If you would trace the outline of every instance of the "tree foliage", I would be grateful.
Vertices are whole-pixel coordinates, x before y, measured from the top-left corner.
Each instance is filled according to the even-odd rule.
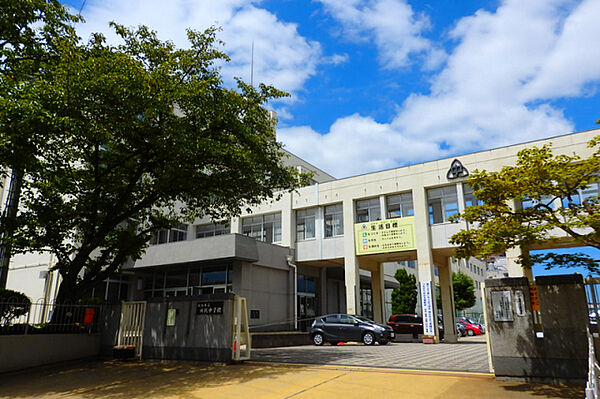
[[[392,292],[392,314],[411,314],[415,313],[415,309],[417,302],[417,290],[416,279],[414,275],[407,273],[407,271],[403,269],[397,269],[394,276],[401,286],[399,288],[395,288]]]
[[[172,43],[160,41],[154,32],[143,26],[133,30],[111,23],[122,44],[109,45],[102,34],[96,34],[85,44],[74,39],[70,24],[75,20],[56,1],[15,1],[24,7],[50,7],[57,10],[52,20],[43,14],[36,20],[24,18],[20,23],[30,29],[38,29],[31,40],[13,44],[13,48],[39,47],[40,57],[36,72],[24,73],[18,80],[2,84],[0,96],[0,168],[23,168],[21,211],[15,220],[0,222],[0,230],[13,222],[17,229],[11,240],[15,252],[47,251],[55,255],[62,280],[57,301],[77,300],[91,287],[108,277],[126,263],[140,258],[153,232],[208,215],[215,220],[237,215],[244,206],[256,204],[307,183],[308,177],[282,165],[283,152],[275,137],[274,122],[264,106],[268,100],[286,95],[270,86],[262,85],[257,89],[239,81],[236,89],[224,88],[217,65],[229,58],[218,49],[217,30],[212,27],[203,32],[188,31],[190,49],[178,49]],[[49,24],[59,24],[50,39],[38,32],[50,29]]]
[[[474,171],[467,180],[473,188],[475,196],[484,204],[466,208],[464,212],[452,219],[464,219],[470,227],[454,235],[450,241],[457,246],[456,256],[462,258],[473,256],[483,257],[504,252],[509,248],[518,247],[529,249],[547,241],[559,239],[552,233],[561,230],[577,244],[600,249],[600,203],[598,195],[582,199],[577,192],[599,182],[600,160],[599,136],[589,142],[588,147],[595,150],[589,158],[583,158],[577,155],[554,155],[550,145],[523,149],[518,154],[516,165],[503,167],[499,172]],[[584,264],[592,270],[598,266],[596,261],[590,262],[572,255],[565,267]],[[531,259],[524,255],[520,260],[523,266],[531,266]],[[531,205],[527,207],[518,206],[523,201]],[[562,202],[563,206],[556,206],[557,201]]]
[[[6,325],[16,318],[26,314],[30,310],[31,302],[29,298],[24,294],[16,291],[5,289],[0,289],[0,325]]]
[[[456,273],[453,272],[452,275],[454,299],[455,310],[460,311],[474,306],[476,301],[474,289],[474,282],[472,278],[462,272]]]

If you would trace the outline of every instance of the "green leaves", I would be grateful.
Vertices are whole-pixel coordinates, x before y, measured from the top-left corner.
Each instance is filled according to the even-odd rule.
[[[14,245],[15,252],[45,250],[54,253],[59,260],[57,267],[64,279],[63,299],[71,299],[118,269],[124,262],[139,259],[153,231],[204,216],[219,219],[237,215],[244,204],[256,204],[306,183],[308,177],[282,165],[282,149],[275,139],[274,123],[264,106],[270,100],[287,94],[262,84],[256,89],[239,81],[236,90],[224,87],[216,64],[229,58],[218,49],[217,28],[210,28],[203,32],[188,31],[191,49],[178,49],[170,42],[163,42],[147,27],[132,29],[111,23],[122,42],[118,46],[107,44],[103,35],[97,34],[85,45],[71,37],[73,18],[57,2],[38,2],[56,10],[53,20],[37,19],[44,26],[57,25],[50,45],[35,35],[20,44],[23,49],[33,48],[40,59],[34,74],[23,72],[21,80],[0,82],[0,167],[19,168],[24,171],[22,210],[18,217]],[[24,7],[33,3],[27,0],[14,1]],[[83,269],[85,277],[77,279]]]
[[[392,314],[414,314],[417,301],[417,290],[416,279],[414,275],[407,273],[407,271],[403,269],[398,269],[395,273],[395,278],[400,284],[400,288],[395,288],[392,292]]]
[[[453,220],[464,219],[470,228],[455,234],[450,241],[457,246],[456,257],[465,258],[472,256],[484,257],[503,252],[512,247],[532,248],[542,246],[549,241],[557,240],[556,234],[559,230],[579,245],[600,248],[600,204],[597,194],[582,201],[579,193],[600,180],[600,148],[589,158],[583,159],[576,155],[553,155],[550,144],[539,148],[535,147],[523,149],[518,154],[517,165],[504,167],[499,172],[473,171],[467,182],[474,188],[474,193],[478,199],[483,201],[485,205],[466,208],[461,215],[455,216]],[[587,145],[591,148],[598,147],[599,136]],[[563,258],[553,258],[557,261]]]
[[[455,309],[458,311],[466,309],[474,306],[476,301],[474,289],[474,283],[472,278],[462,272],[456,273],[453,272],[452,274]]]

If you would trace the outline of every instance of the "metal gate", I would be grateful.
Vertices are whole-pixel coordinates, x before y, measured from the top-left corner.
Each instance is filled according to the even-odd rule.
[[[146,301],[135,301],[131,302],[122,302],[121,315],[118,338],[118,346],[135,346],[135,356],[141,359],[142,353],[142,345],[146,308]]]

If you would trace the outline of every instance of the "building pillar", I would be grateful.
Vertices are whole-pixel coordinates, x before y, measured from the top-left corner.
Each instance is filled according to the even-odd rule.
[[[519,256],[523,254],[528,257],[529,251],[517,247],[515,248],[511,248],[506,251],[507,266],[509,277],[527,277],[533,283],[533,276],[531,268],[524,268],[518,261]]]
[[[438,265],[440,290],[440,293],[442,305],[442,310],[444,334],[444,341],[448,343],[454,343],[458,342],[455,319],[455,310],[453,294],[452,277],[452,270],[449,261],[447,257],[444,266]]]
[[[383,264],[377,263],[371,272],[371,286],[372,294],[373,316],[375,322],[381,323],[385,323],[385,312],[384,308],[385,302],[385,290],[384,275]]]
[[[327,303],[328,299],[327,292],[327,268],[323,267],[319,271],[319,308],[318,310],[320,315],[327,314]]]
[[[426,320],[431,320],[433,324],[433,332],[435,342],[439,342],[439,333],[437,325],[437,309],[435,297],[435,286],[433,256],[431,248],[429,217],[426,194],[425,190],[422,185],[418,185],[413,188],[413,202],[415,217],[415,228],[417,247],[417,258],[419,282],[419,286],[424,324],[425,327]],[[430,288],[428,296],[422,289],[424,283],[429,283]],[[431,305],[429,307],[425,306],[427,304]]]
[[[360,282],[359,261],[356,255],[354,239],[354,201],[351,199],[346,199],[343,203],[344,242],[344,268],[345,282],[346,304],[346,312],[349,314],[361,314],[360,299]]]

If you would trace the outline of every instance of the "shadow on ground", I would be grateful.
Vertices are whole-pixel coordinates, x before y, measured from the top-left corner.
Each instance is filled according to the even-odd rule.
[[[21,398],[79,396],[87,398],[120,398],[149,397],[159,394],[164,397],[173,395],[184,397],[193,390],[218,386],[243,383],[259,378],[267,378],[295,372],[302,366],[249,365],[241,364],[224,366],[183,363],[96,361],[75,366],[71,365],[49,370],[38,370],[30,372],[14,373],[0,376],[0,398]]]
[[[532,396],[537,396],[545,398],[554,398],[577,399],[585,398],[585,389],[583,386],[567,385],[550,385],[530,383],[525,383],[517,384],[511,383],[513,384],[502,386],[505,390],[513,392],[519,392],[528,393]]]

